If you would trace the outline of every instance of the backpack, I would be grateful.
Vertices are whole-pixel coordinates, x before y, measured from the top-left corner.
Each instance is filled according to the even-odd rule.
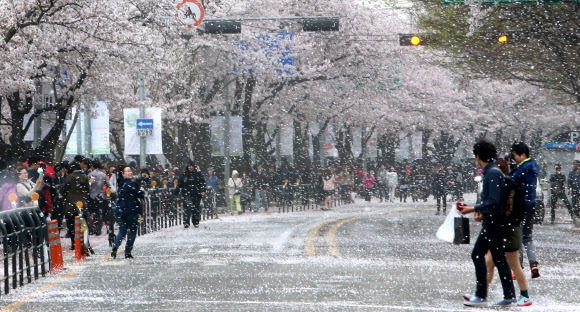
[[[506,186],[506,199],[505,197],[506,204],[505,209],[506,225],[511,228],[515,228],[521,224],[526,208],[523,194],[512,179],[507,176],[505,180]]]

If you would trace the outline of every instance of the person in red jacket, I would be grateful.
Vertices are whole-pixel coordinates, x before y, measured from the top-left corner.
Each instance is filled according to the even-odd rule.
[[[372,190],[374,186],[374,182],[375,180],[374,175],[374,171],[370,170],[363,180],[363,184],[365,188],[365,201],[370,202],[371,200]]]

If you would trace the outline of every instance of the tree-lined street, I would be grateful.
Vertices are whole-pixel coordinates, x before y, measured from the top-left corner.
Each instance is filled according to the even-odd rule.
[[[473,291],[475,280],[470,255],[471,245],[453,245],[437,240],[435,233],[444,220],[444,216],[433,216],[434,200],[424,203],[384,204],[358,202],[354,205],[342,206],[327,212],[315,210],[289,214],[267,213],[252,213],[206,221],[197,230],[175,227],[137,238],[134,253],[135,259],[111,259],[105,242],[95,248],[97,254],[78,264],[66,262],[67,270],[57,275],[41,279],[0,298],[7,311],[99,311],[110,310],[151,311],[301,311],[472,311],[463,306],[462,294]],[[563,211],[559,211],[555,226],[536,226],[535,235],[542,277],[529,281],[530,294],[534,300],[534,306],[517,309],[529,311],[577,311],[580,307],[576,296],[578,289],[580,248],[577,243],[578,232]],[[501,298],[501,287],[496,276],[490,290],[490,298]],[[472,241],[480,227],[471,221]],[[474,194],[468,194],[467,203],[475,199]]]

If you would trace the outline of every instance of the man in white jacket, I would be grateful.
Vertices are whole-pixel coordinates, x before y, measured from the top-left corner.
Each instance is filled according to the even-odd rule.
[[[389,194],[389,198],[390,202],[393,202],[395,197],[395,191],[398,184],[398,176],[396,172],[394,167],[391,167],[389,172],[388,172],[386,176],[387,178],[387,186]]]

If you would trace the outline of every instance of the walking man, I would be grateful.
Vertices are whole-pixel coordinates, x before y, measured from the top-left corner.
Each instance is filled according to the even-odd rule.
[[[205,180],[201,172],[197,170],[195,163],[193,161],[189,161],[185,171],[180,177],[175,191],[181,193],[183,204],[183,218],[184,228],[188,228],[190,225],[190,221],[197,228],[201,219],[200,201],[205,194],[206,186]]]
[[[465,306],[486,306],[488,302],[487,271],[485,259],[486,252],[490,251],[499,274],[503,290],[504,299],[494,304],[493,306],[504,307],[515,305],[516,301],[514,285],[511,276],[511,271],[507,262],[503,245],[503,235],[505,227],[505,199],[506,195],[505,178],[502,172],[494,162],[497,152],[496,148],[492,143],[482,140],[474,145],[473,151],[476,161],[483,169],[483,188],[481,196],[481,204],[472,207],[464,206],[458,207],[460,213],[465,214],[474,212],[474,219],[482,222],[482,226],[473,248],[471,256],[475,267],[476,279],[476,291],[469,301],[464,302]]]
[[[570,214],[573,221],[575,220],[576,216],[570,203],[565,193],[566,180],[566,176],[561,173],[561,165],[556,163],[555,168],[555,173],[550,176],[551,198],[551,224],[553,224],[555,220],[555,211],[558,199],[561,199],[566,206]]]
[[[568,187],[570,188],[570,192],[572,200],[572,205],[575,218],[573,217],[576,226],[580,226],[580,167],[580,160],[574,160],[573,166],[573,170],[569,172],[568,181]]]
[[[381,164],[377,174],[378,186],[378,190],[380,201],[381,202],[383,202],[383,198],[385,198],[385,202],[388,198],[387,189],[387,176],[388,172],[384,164]]]
[[[528,259],[531,271],[531,277],[536,278],[540,277],[535,245],[533,241],[533,221],[535,206],[537,178],[539,171],[539,167],[535,161],[530,156],[529,147],[523,142],[517,142],[511,145],[511,151],[512,159],[516,162],[517,166],[510,176],[524,195],[524,199],[526,210],[524,214],[524,218],[521,225],[523,230],[523,244],[524,248],[520,248],[520,262],[523,263],[523,249],[525,249]]]

